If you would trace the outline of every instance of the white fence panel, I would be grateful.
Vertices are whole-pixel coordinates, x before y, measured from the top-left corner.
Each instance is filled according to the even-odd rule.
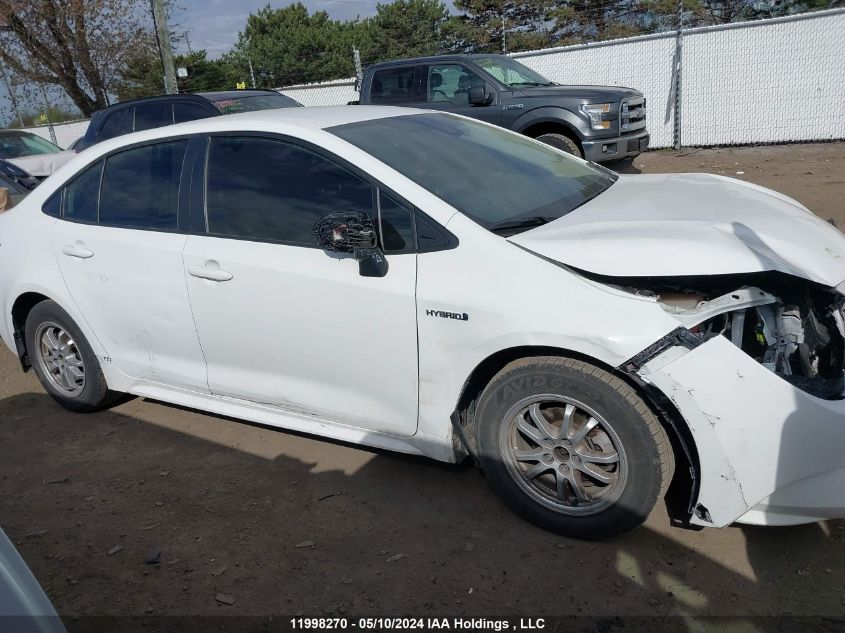
[[[344,105],[359,98],[359,93],[354,90],[354,79],[342,80],[315,84],[291,86],[277,89],[281,93],[292,98],[306,106]]]
[[[85,120],[59,124],[53,126],[56,136],[57,143],[61,148],[65,149],[74,141],[85,134],[89,122]],[[45,125],[35,127],[25,128],[25,131],[31,132],[52,142],[50,134],[49,127]]]
[[[682,145],[715,145],[820,140],[845,138],[845,31],[845,11],[801,15],[790,18],[691,31],[684,34],[681,94]]]

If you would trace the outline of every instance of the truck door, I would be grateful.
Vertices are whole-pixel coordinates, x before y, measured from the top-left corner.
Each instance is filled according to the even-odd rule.
[[[421,76],[419,92],[426,102],[421,107],[455,113],[498,125],[501,123],[501,112],[496,91],[480,74],[470,67],[461,63],[451,62],[417,67]],[[474,106],[469,103],[469,91],[472,86],[486,84],[487,93],[494,93],[494,102],[486,106]]]

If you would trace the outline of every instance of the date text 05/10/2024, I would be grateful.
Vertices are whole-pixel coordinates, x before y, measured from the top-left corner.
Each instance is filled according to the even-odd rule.
[[[545,618],[520,618],[516,621],[480,618],[364,618],[352,619],[343,617],[327,618],[316,618],[297,617],[289,619],[293,630],[341,630],[350,629],[373,630],[415,630],[420,631],[439,630],[477,631],[481,630],[498,631],[537,631],[545,628]]]

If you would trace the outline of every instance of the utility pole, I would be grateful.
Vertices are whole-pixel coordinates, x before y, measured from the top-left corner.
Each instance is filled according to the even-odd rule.
[[[166,94],[174,94],[178,93],[178,89],[169,32],[167,24],[163,0],[151,0],[153,17],[155,26],[161,60],[164,71],[164,88]]]
[[[505,16],[503,12],[502,17],[502,53],[507,55],[506,38],[506,25]]]
[[[58,145],[57,138],[55,132],[49,113],[50,104],[43,84],[39,84],[41,94],[45,109],[45,117],[50,137],[53,144]]]
[[[677,150],[681,149],[682,137],[681,119],[682,113],[681,99],[682,69],[683,22],[683,0],[678,0],[677,33],[676,39],[675,62],[675,66],[674,71],[675,75],[674,132],[673,147]]]

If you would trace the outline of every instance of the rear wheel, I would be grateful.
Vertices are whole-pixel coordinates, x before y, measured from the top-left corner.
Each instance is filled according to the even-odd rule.
[[[535,138],[539,141],[583,159],[583,155],[577,142],[563,134],[557,133],[546,133]]]
[[[42,385],[51,397],[68,410],[78,412],[87,412],[99,410],[116,402],[123,395],[109,390],[97,358],[84,336],[68,314],[53,301],[43,301],[35,306],[28,316],[25,328],[26,347],[30,362]]]
[[[493,488],[514,511],[540,527],[569,536],[592,539],[616,536],[634,529],[646,519],[670,478],[673,465],[670,443],[656,418],[629,385],[600,368],[571,358],[540,357],[514,361],[500,372],[482,394],[478,411],[480,462]]]

